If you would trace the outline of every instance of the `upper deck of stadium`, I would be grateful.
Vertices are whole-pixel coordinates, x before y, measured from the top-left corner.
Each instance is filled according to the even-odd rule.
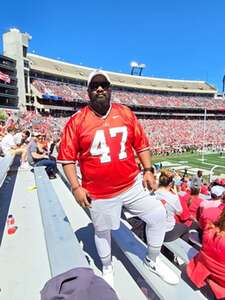
[[[216,88],[204,81],[178,80],[137,76],[107,71],[110,77],[113,86],[137,89],[142,90],[150,91],[154,91],[188,93],[194,94],[193,93],[205,95],[205,94],[216,95]],[[30,69],[35,72],[47,74],[62,77],[70,78],[74,80],[87,81],[88,76],[93,69],[88,67],[81,66],[52,59],[34,54],[28,53],[27,57],[30,63]]]

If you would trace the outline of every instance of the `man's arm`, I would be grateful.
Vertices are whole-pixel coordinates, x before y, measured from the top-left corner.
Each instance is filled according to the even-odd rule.
[[[36,159],[40,159],[49,158],[48,155],[44,154],[40,154],[36,152],[31,152],[33,158]]]
[[[143,180],[143,184],[144,188],[146,188],[156,190],[157,186],[156,181],[154,177],[154,175],[151,170],[151,165],[152,167],[151,160],[151,154],[149,150],[150,149],[148,149],[138,153],[138,155],[144,170]]]
[[[76,172],[75,165],[75,163],[69,163],[67,164],[63,164],[63,169],[66,176],[70,183],[72,191],[76,189],[80,186]]]
[[[73,163],[69,163],[67,164],[63,164],[63,169],[65,174],[71,185],[71,189],[74,196],[76,200],[81,206],[85,208],[86,207],[90,208],[91,207],[89,195],[88,191],[81,186],[78,180],[78,178],[76,172],[75,164]]]

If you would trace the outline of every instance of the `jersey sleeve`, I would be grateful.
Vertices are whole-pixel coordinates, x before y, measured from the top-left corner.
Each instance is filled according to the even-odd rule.
[[[75,121],[71,118],[66,125],[63,132],[62,138],[60,143],[58,156],[57,160],[62,163],[75,163],[77,159],[77,157],[79,150],[79,146],[77,132],[77,127]]]
[[[133,146],[134,148],[137,153],[146,150],[148,150],[150,147],[149,141],[147,136],[145,133],[143,128],[137,118],[133,112],[131,112],[132,116],[132,120],[134,128],[134,139]]]

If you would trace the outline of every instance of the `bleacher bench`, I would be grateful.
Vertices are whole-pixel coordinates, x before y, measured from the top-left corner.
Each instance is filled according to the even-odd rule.
[[[49,260],[49,263],[52,276],[56,276],[73,268],[80,267],[85,267],[90,268],[86,258],[76,237],[72,230],[71,226],[60,203],[57,195],[53,188],[49,179],[45,171],[45,167],[35,167],[34,170],[38,196],[42,219],[45,237]]]
[[[112,237],[113,239],[124,254],[145,280],[159,298],[168,300],[177,299],[187,300],[192,299],[207,299],[199,290],[195,290],[180,276],[180,281],[178,285],[174,286],[167,284],[156,275],[150,271],[145,268],[143,264],[143,260],[146,254],[147,250],[147,246],[125,225],[121,221],[121,225],[119,229],[115,231],[112,231]],[[174,270],[178,275],[181,275],[181,271],[177,268],[162,255],[161,256],[162,260]],[[64,178],[67,182],[67,179],[63,173],[61,174]]]
[[[10,167],[13,162],[14,158],[14,155],[10,154],[7,155],[0,159],[0,187],[1,187],[7,175],[7,173]]]
[[[174,255],[179,257],[185,262],[183,263],[187,263],[199,252],[195,248],[180,238],[170,242],[166,242],[165,241],[164,246],[172,252],[173,252]]]

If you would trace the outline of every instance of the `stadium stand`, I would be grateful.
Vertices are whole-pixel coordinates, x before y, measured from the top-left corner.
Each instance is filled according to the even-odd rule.
[[[0,298],[9,300],[24,299],[29,299],[36,300],[40,299],[40,291],[44,284],[50,277],[50,272],[43,230],[36,189],[34,187],[34,174],[28,170],[18,171],[16,160],[15,160],[0,190],[0,209],[1,213],[0,224],[0,238],[1,242],[0,253],[0,276],[1,280],[0,287]],[[15,234],[8,234],[7,221],[7,216],[11,214],[14,216],[16,229]],[[32,191],[26,190],[32,187]]]
[[[212,97],[189,96],[167,95],[159,94],[148,92],[132,92],[120,90],[115,89],[113,93],[113,101],[132,106],[159,107],[187,108],[203,108],[207,107],[207,109],[224,109],[225,107],[224,101],[220,99],[212,99]],[[73,101],[81,100],[86,102],[87,98],[86,87],[76,84],[66,84],[62,82],[58,81],[35,79],[32,84],[42,95],[43,99]]]
[[[131,75],[109,72],[110,77],[114,86],[120,87],[124,87],[135,88],[139,90],[142,89],[168,91],[180,91],[184,92],[186,91],[204,94],[215,94],[215,88],[209,84],[203,81],[172,80],[170,79],[153,78],[137,76],[131,76]],[[85,67],[63,62],[38,55],[30,53],[28,53],[28,57],[31,65],[31,69],[39,73],[53,74],[60,77],[75,78],[81,81],[86,81],[89,74],[92,70],[91,68]]]
[[[212,145],[219,145],[224,146],[225,126],[225,122],[221,120],[207,120],[204,133],[204,124],[203,120],[197,120],[187,119],[183,120],[175,119],[163,119],[159,120],[149,119],[141,119],[140,121],[142,124],[151,141],[153,141],[153,150],[158,153],[163,152],[172,152],[175,150],[184,148],[188,146],[202,147],[203,143],[205,143],[205,146]]]
[[[0,298],[14,300],[20,299],[31,300],[39,299],[39,293],[45,282],[53,276],[77,265],[91,266],[96,274],[100,274],[99,262],[96,251],[93,246],[93,230],[89,216],[74,200],[61,168],[58,177],[50,182],[42,168],[35,168],[35,175],[28,170],[18,170],[13,157],[7,156],[0,160],[0,226],[1,239],[0,258]],[[166,155],[188,151],[207,149],[225,151],[225,99],[223,94],[218,98],[216,89],[208,83],[203,81],[177,80],[145,77],[109,72],[113,90],[112,101],[127,105],[135,112],[149,137],[153,154]],[[2,128],[0,138],[4,136],[4,131],[8,126],[42,133],[48,144],[60,140],[60,135],[68,117],[85,105],[88,100],[86,82],[92,69],[28,53],[28,42],[30,38],[28,34],[21,34],[16,28],[5,34],[5,40],[15,39],[15,43],[6,43],[5,48],[6,56],[0,56],[0,70],[4,80],[0,80],[0,94],[1,106],[8,116]],[[162,259],[181,276],[181,281],[177,287],[168,286],[157,277],[144,269],[142,262],[146,247],[122,222],[121,228],[113,233],[113,255],[116,274],[115,285],[120,300],[146,299],[141,290],[146,290],[137,282],[140,276],[151,291],[151,299],[214,299],[207,290],[200,291],[195,289],[186,278],[184,270],[185,264],[178,268],[162,255]],[[178,238],[175,242],[164,243],[166,247],[186,263],[198,252],[195,248]],[[7,232],[7,216],[10,212],[15,215],[18,228],[15,235],[9,236]],[[8,172],[11,164],[15,167]],[[19,46],[23,51],[17,51]]]
[[[225,120],[209,119],[205,120],[205,131],[204,128],[204,121],[199,117],[198,119],[194,119],[186,117],[185,119],[171,118],[166,117],[159,119],[144,117],[142,116],[139,120],[144,128],[152,144],[152,150],[154,154],[162,154],[186,151],[191,148],[196,149],[202,149],[204,143],[205,148],[214,149],[223,149],[225,146],[224,138],[225,134]],[[11,124],[18,125],[25,129],[31,129],[35,131],[39,131],[48,136],[48,140],[54,137],[59,137],[62,130],[68,118],[62,117],[44,116],[39,113],[32,111],[27,111],[27,112],[12,114],[5,125],[8,126]]]
[[[177,239],[173,241],[164,243],[164,246],[170,250],[175,256],[180,258],[185,262],[183,263],[188,263],[198,252],[196,249],[186,242],[180,238]]]
[[[88,266],[94,269],[95,273],[100,275],[97,254],[93,246],[93,230],[89,216],[84,211],[77,203],[74,203],[74,199],[70,191],[59,177],[50,183],[48,179],[40,168],[36,168],[35,173],[38,185],[37,188],[42,190],[41,195],[44,207],[48,206],[48,211],[43,210],[44,217],[46,222],[43,222],[44,229],[50,234],[49,241],[45,240],[49,246],[51,251],[48,252],[50,265],[52,265],[54,271],[58,274],[58,270],[62,270],[69,267],[68,263],[71,262],[71,267],[79,263],[85,266],[88,261]],[[115,280],[116,292],[118,293],[119,299],[127,299],[128,296],[130,300],[142,299],[146,299],[134,280],[120,261],[120,256],[118,259],[114,256],[114,267],[118,277]],[[66,249],[63,241],[67,239],[69,233],[69,240],[65,243],[73,248],[68,250],[68,258],[62,259],[64,256],[61,250]],[[48,186],[48,198],[46,197],[45,190],[46,182]],[[61,196],[63,193],[68,201],[63,201]],[[71,234],[71,226],[76,235]],[[77,235],[79,243],[75,240]],[[83,252],[81,249],[83,244]],[[123,285],[125,281],[127,285]]]
[[[45,171],[45,167],[36,167],[34,169],[35,179],[37,187],[38,196],[41,212],[45,236],[46,243],[48,251],[49,262],[52,276],[56,276],[73,268],[78,267],[89,267],[88,263],[74,234],[66,216],[62,208],[55,192]],[[66,256],[64,257],[65,252]],[[64,259],[62,260],[62,256]]]
[[[145,269],[143,263],[143,259],[145,255],[146,251],[146,245],[134,234],[130,230],[122,221],[121,223],[120,229],[112,232],[112,238],[116,243],[123,253],[137,270],[160,299],[179,299],[183,293],[186,295],[184,299],[206,299],[204,295],[201,292],[193,290],[184,279],[181,279],[179,285],[175,286],[171,286],[163,282],[159,277]],[[174,270],[179,274],[182,272],[174,266],[162,255],[162,259]],[[191,254],[184,254],[189,255],[190,259],[195,253],[193,249],[190,251],[191,247],[188,248]],[[65,176],[61,167],[59,169],[65,181],[68,182]],[[177,251],[180,253],[182,251]]]
[[[11,164],[12,164],[14,159],[14,155],[10,155],[10,154],[0,159],[0,187],[1,187],[7,175],[7,173],[10,168]]]

